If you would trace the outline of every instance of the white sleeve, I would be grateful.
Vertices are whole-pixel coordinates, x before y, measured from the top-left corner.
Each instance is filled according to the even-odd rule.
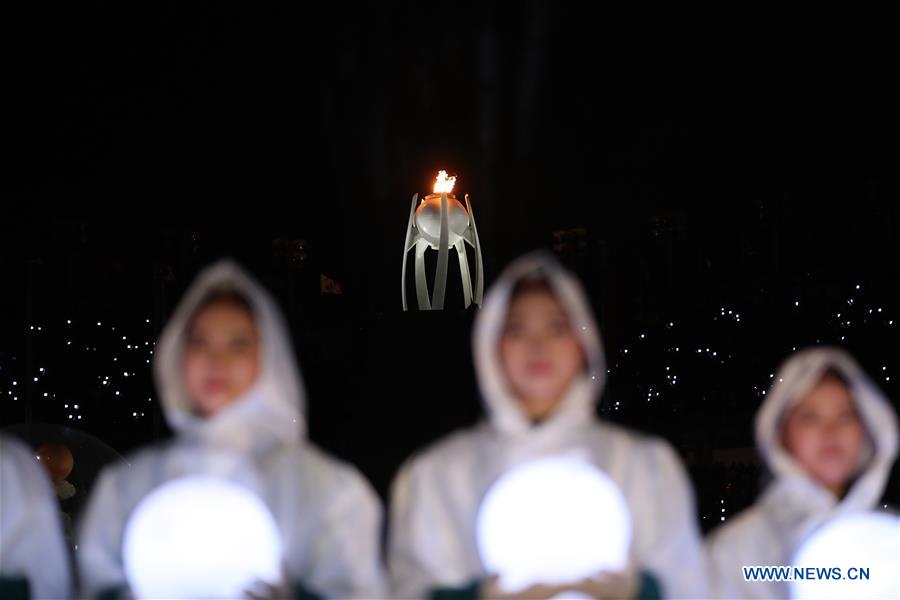
[[[67,547],[64,539],[59,508],[47,476],[28,450],[16,443],[6,439],[0,439],[0,575],[25,577],[29,581],[31,596],[35,598],[64,599],[72,596],[72,581]]]
[[[757,504],[735,516],[712,532],[706,539],[705,548],[709,571],[709,584],[712,597],[727,599],[738,597],[743,598],[786,598],[789,594],[785,582],[759,581],[744,581],[743,566],[760,566],[785,564],[787,553],[786,541],[777,525],[767,518],[761,505]]]
[[[313,530],[309,550],[309,554],[300,583],[309,587],[310,591],[338,598],[385,598],[387,589],[380,550],[382,511],[379,500],[365,479],[352,467],[341,465],[333,497],[327,498],[324,513]]]
[[[740,565],[735,566],[737,562],[731,554],[740,550],[730,546],[727,535],[723,536],[726,526],[721,526],[711,533],[707,538],[705,546],[709,575],[709,590],[713,598],[733,598],[741,595],[741,586],[737,582]]]
[[[652,473],[644,501],[648,510],[634,517],[652,523],[648,543],[643,546],[643,556],[637,557],[640,567],[648,571],[658,579],[662,587],[662,595],[666,598],[704,598],[708,596],[706,563],[698,524],[693,495],[688,478],[679,458],[667,442],[658,441],[653,443],[650,454],[650,466]]]
[[[470,584],[476,575],[468,572],[458,531],[439,485],[428,476],[423,465],[414,460],[403,467],[393,483],[391,494],[391,507],[388,542],[388,565],[394,597],[406,599],[427,597],[432,589],[444,587],[460,587]]]
[[[102,470],[96,481],[89,501],[79,525],[76,557],[80,579],[81,595],[90,599],[95,598],[99,593],[112,589],[127,589],[127,583],[122,556],[122,541],[126,516],[120,502],[120,492],[116,489],[124,485],[118,480],[116,467],[108,467]]]

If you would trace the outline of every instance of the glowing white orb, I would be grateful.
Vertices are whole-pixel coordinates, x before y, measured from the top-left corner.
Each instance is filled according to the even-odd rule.
[[[140,502],[126,525],[123,543],[124,565],[130,587],[138,598],[237,598],[258,579],[274,584],[279,580],[281,564],[281,542],[277,526],[266,505],[245,487],[210,477],[188,477],[169,482],[159,487]]]
[[[563,584],[575,582],[604,570],[620,570],[626,566],[632,533],[631,518],[624,497],[613,481],[600,470],[582,459],[556,456],[525,463],[507,472],[492,485],[482,502],[477,519],[477,542],[483,565],[488,572],[499,575],[499,585],[506,591],[518,591],[532,584]]]
[[[796,580],[791,583],[791,598],[900,598],[900,518],[886,513],[865,512],[838,518],[824,526],[802,544],[792,562],[792,566],[802,568],[810,567],[819,569],[840,568],[840,579],[810,579]],[[860,569],[869,571],[864,574]]]

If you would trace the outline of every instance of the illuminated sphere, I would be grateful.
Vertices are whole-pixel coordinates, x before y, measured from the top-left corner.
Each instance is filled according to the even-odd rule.
[[[573,583],[604,570],[620,570],[626,566],[632,533],[630,513],[622,493],[608,476],[586,461],[571,457],[551,457],[525,463],[507,472],[492,485],[482,502],[477,519],[477,542],[483,565],[488,573],[498,573],[500,588],[514,593],[534,583],[553,584]]]
[[[834,519],[817,531],[801,545],[791,564],[794,567],[830,568],[837,567],[841,569],[841,579],[827,580],[804,579],[791,582],[791,598],[900,598],[900,518],[886,513],[864,512]],[[869,569],[868,579],[848,579],[850,567]]]
[[[441,194],[431,194],[420,203],[415,212],[415,223],[422,236],[432,247],[437,248],[440,240],[441,216]],[[447,194],[449,220],[448,235],[448,245],[453,246],[465,232],[469,224],[469,215],[461,203],[453,195]]]
[[[60,444],[47,443],[38,447],[35,453],[36,458],[45,468],[54,484],[59,484],[67,478],[74,468],[74,458],[72,452],[67,446]]]
[[[281,564],[281,542],[277,526],[266,504],[246,488],[220,479],[202,476],[182,478],[163,484],[140,502],[126,525],[123,541],[123,552],[126,575],[131,589],[138,598],[241,598],[245,590],[258,580],[274,583],[279,580]]]

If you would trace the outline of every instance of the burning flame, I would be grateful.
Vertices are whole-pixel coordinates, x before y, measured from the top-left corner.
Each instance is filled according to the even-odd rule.
[[[437,176],[434,186],[433,191],[434,194],[443,193],[451,193],[457,178],[456,176],[448,177],[447,172],[442,169]]]

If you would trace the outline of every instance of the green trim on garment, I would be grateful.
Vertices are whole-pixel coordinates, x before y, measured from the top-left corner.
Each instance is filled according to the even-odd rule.
[[[30,584],[27,578],[19,576],[0,576],[0,598],[7,600],[30,600]]]
[[[128,585],[122,585],[117,587],[107,588],[96,595],[95,600],[120,600],[125,597],[129,590]],[[324,597],[297,582],[293,587],[294,596],[295,600],[324,600]],[[3,587],[0,587],[0,598],[14,600],[28,600],[28,596],[7,596],[6,591]],[[4,581],[0,579],[0,584]]]
[[[106,588],[97,593],[94,600],[120,600],[126,597],[130,590],[129,586],[123,583],[113,587]]]
[[[479,592],[482,581],[476,580],[465,586],[456,588],[436,588],[431,590],[429,594],[430,600],[477,600],[479,597]]]
[[[465,586],[457,588],[436,588],[432,590],[429,595],[430,600],[477,600],[479,597],[479,592],[481,585],[481,581],[476,580]],[[635,600],[662,600],[662,588],[658,579],[652,573],[645,571],[641,571],[639,578],[639,588]],[[306,598],[298,596],[298,600],[307,600]]]
[[[650,572],[644,571],[640,571],[640,581],[639,590],[637,596],[637,600],[662,600],[662,588],[660,583],[657,578],[653,576]]]
[[[295,600],[325,600],[323,596],[306,587],[298,582],[293,585],[294,596]]]

